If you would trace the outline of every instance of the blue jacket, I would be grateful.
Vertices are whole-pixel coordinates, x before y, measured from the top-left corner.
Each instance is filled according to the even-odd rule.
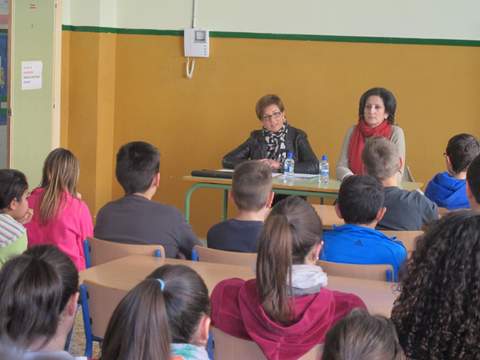
[[[470,208],[470,206],[466,194],[466,180],[460,180],[453,177],[447,172],[443,172],[436,175],[429,183],[425,191],[425,195],[439,206],[452,210],[450,209]]]
[[[333,230],[324,232],[324,246],[320,259],[332,262],[358,264],[392,264],[394,271],[394,280],[398,281],[398,274],[399,270],[407,256],[407,252],[403,244],[398,240],[389,238],[380,231],[363,226],[351,224],[347,224],[340,226],[334,226]]]

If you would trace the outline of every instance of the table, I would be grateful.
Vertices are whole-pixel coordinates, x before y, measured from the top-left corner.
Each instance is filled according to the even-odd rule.
[[[249,279],[255,277],[253,269],[243,266],[212,263],[134,255],[119,259],[84,270],[80,274],[81,282],[87,280],[122,290],[128,291],[141,281],[157,268],[165,264],[180,264],[188,266],[195,270],[204,280],[210,293],[216,284],[222,280],[235,277],[243,279]],[[393,303],[398,293],[396,289],[397,285],[392,283],[333,276],[328,276],[328,289],[353,293],[359,296],[366,304],[370,312],[374,314],[380,314],[389,317]]]
[[[308,178],[300,177],[287,178],[283,175],[279,174],[273,177],[273,191],[276,193],[289,195],[317,197],[321,199],[323,204],[323,198],[336,198],[341,184],[339,180],[330,179],[328,185],[322,185],[319,180],[319,176],[313,176]],[[228,192],[231,188],[232,180],[228,179],[191,176],[184,176],[183,180],[193,183],[186,193],[185,198],[185,218],[188,224],[190,221],[190,207],[191,197],[194,191],[201,188],[211,188],[220,189],[224,190],[222,219],[226,221],[228,208]],[[403,182],[400,187],[407,190],[416,190],[422,187],[423,183],[413,182]]]

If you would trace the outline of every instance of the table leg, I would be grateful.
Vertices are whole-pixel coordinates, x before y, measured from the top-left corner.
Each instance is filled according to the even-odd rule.
[[[223,207],[222,220],[224,221],[227,219],[228,215],[228,189],[224,189],[223,196]]]
[[[198,184],[194,184],[187,190],[185,198],[185,205],[184,203],[185,209],[185,219],[187,223],[190,223],[190,207],[191,197],[194,191],[199,187],[202,187],[197,185],[200,185]]]

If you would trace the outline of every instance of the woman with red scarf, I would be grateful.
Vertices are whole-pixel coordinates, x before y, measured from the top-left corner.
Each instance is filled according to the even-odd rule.
[[[363,163],[361,157],[366,139],[373,136],[381,136],[390,140],[397,145],[402,161],[401,173],[403,174],[405,159],[405,138],[403,130],[399,127],[394,125],[396,106],[396,100],[393,94],[388,90],[384,88],[373,88],[368,90],[361,96],[359,104],[359,119],[358,124],[349,129],[345,137],[342,148],[340,158],[337,164],[336,173],[337,179],[342,180],[346,177],[352,175],[363,175]]]

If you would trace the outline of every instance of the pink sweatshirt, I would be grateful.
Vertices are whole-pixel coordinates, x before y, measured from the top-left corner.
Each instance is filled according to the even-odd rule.
[[[69,256],[79,270],[85,269],[85,260],[83,248],[83,240],[93,236],[93,228],[92,217],[86,204],[81,200],[73,196],[67,192],[64,193],[63,201],[59,208],[58,215],[45,224],[40,224],[40,204],[42,196],[44,192],[44,188],[36,188],[28,198],[29,207],[35,211],[32,220],[25,225],[27,229],[29,247],[42,244],[51,244],[56,246],[62,251]]]

